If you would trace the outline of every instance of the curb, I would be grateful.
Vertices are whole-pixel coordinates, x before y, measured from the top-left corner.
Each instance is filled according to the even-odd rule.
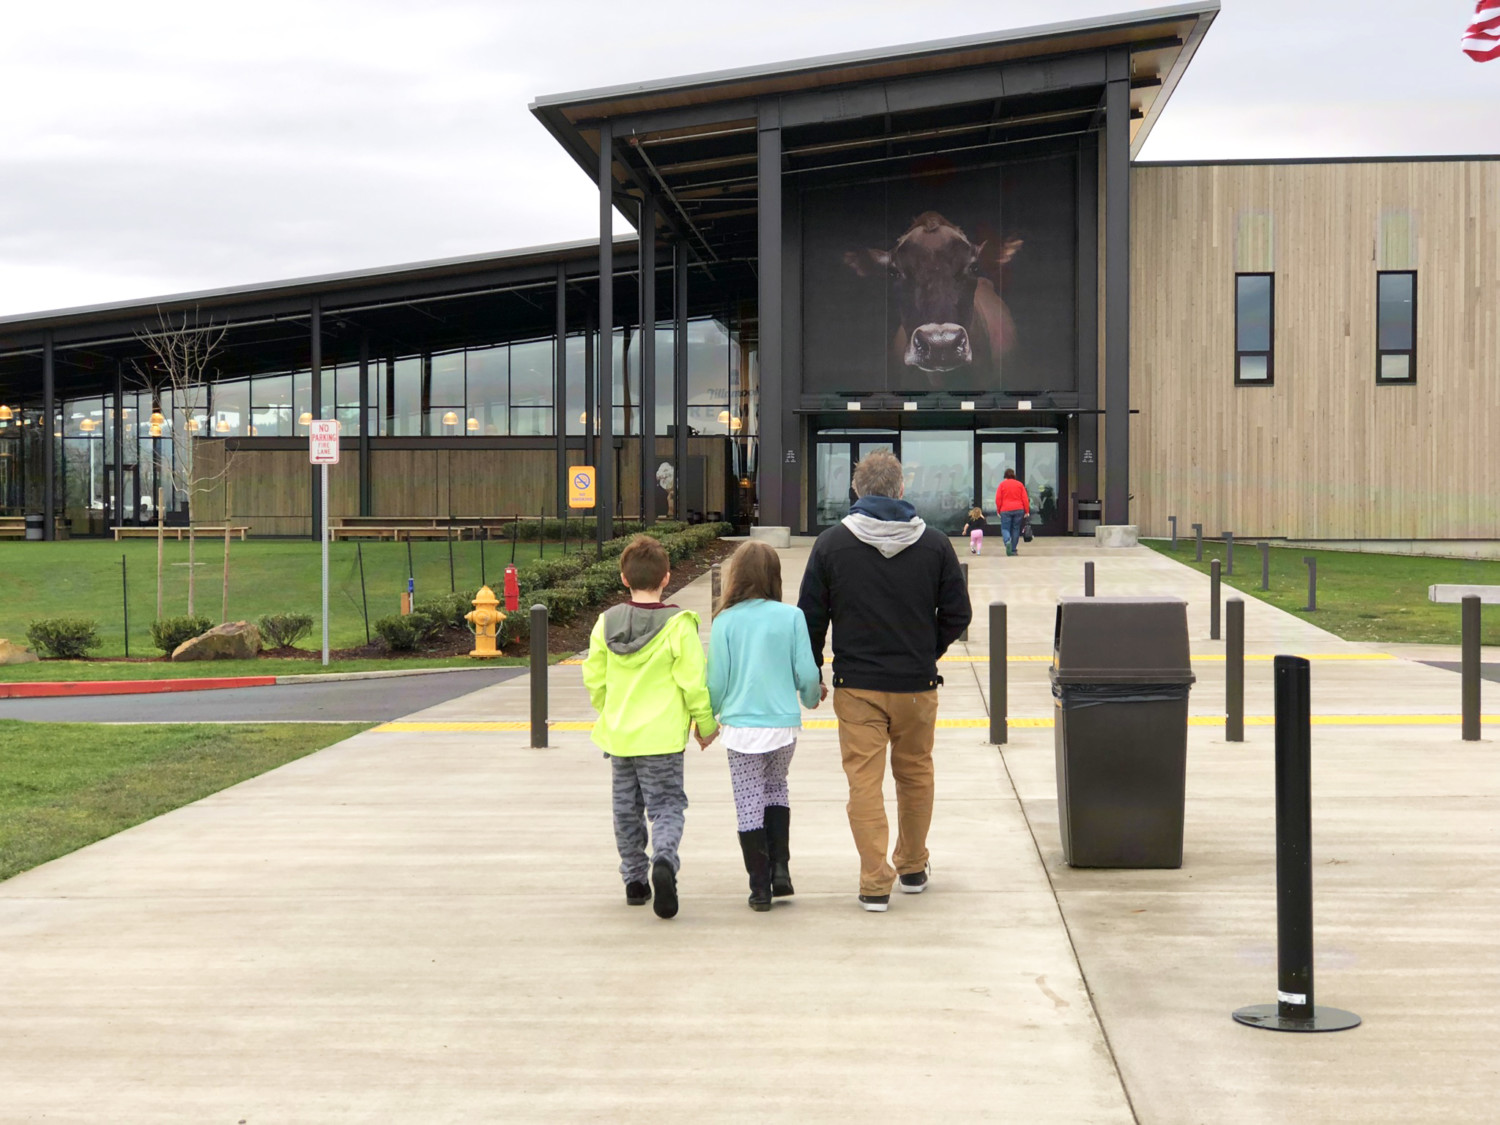
[[[472,667],[401,669],[354,672],[272,676],[210,677],[153,680],[0,682],[0,699],[145,694],[154,694],[253,687],[335,682],[493,670],[497,667],[526,667],[510,665],[476,665]]]

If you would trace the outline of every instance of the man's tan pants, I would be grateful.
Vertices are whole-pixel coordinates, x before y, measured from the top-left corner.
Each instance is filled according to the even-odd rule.
[[[849,784],[848,818],[861,861],[860,895],[889,895],[897,875],[925,870],[928,858],[926,839],[931,819],[934,793],[933,745],[938,692],[896,693],[836,687],[834,697],[843,765]],[[887,744],[896,791],[898,833],[892,865],[887,859],[889,833],[883,790]]]

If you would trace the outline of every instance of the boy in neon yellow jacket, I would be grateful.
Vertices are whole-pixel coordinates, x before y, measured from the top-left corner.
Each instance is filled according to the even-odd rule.
[[[631,590],[631,600],[606,611],[596,622],[582,676],[598,718],[591,737],[612,763],[614,826],[628,905],[642,905],[655,895],[654,908],[658,917],[671,918],[678,912],[676,877],[687,800],[683,786],[683,753],[691,732],[705,748],[717,734],[706,682],[706,661],[698,634],[699,616],[661,601],[670,580],[669,555],[657,540],[638,535],[620,556],[622,582]],[[648,819],[653,853],[647,864]]]

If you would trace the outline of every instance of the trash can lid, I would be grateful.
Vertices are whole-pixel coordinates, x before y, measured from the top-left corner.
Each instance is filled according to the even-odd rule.
[[[1185,600],[1175,596],[1140,596],[1092,597],[1069,596],[1058,599],[1051,680],[1055,683],[1125,683],[1190,684],[1196,681],[1191,666]]]

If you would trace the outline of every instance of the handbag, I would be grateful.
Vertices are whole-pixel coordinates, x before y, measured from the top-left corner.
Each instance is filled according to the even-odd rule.
[[[1031,515],[1028,513],[1023,516],[1021,532],[1022,540],[1028,543],[1032,542],[1034,538],[1034,534],[1031,525]]]

